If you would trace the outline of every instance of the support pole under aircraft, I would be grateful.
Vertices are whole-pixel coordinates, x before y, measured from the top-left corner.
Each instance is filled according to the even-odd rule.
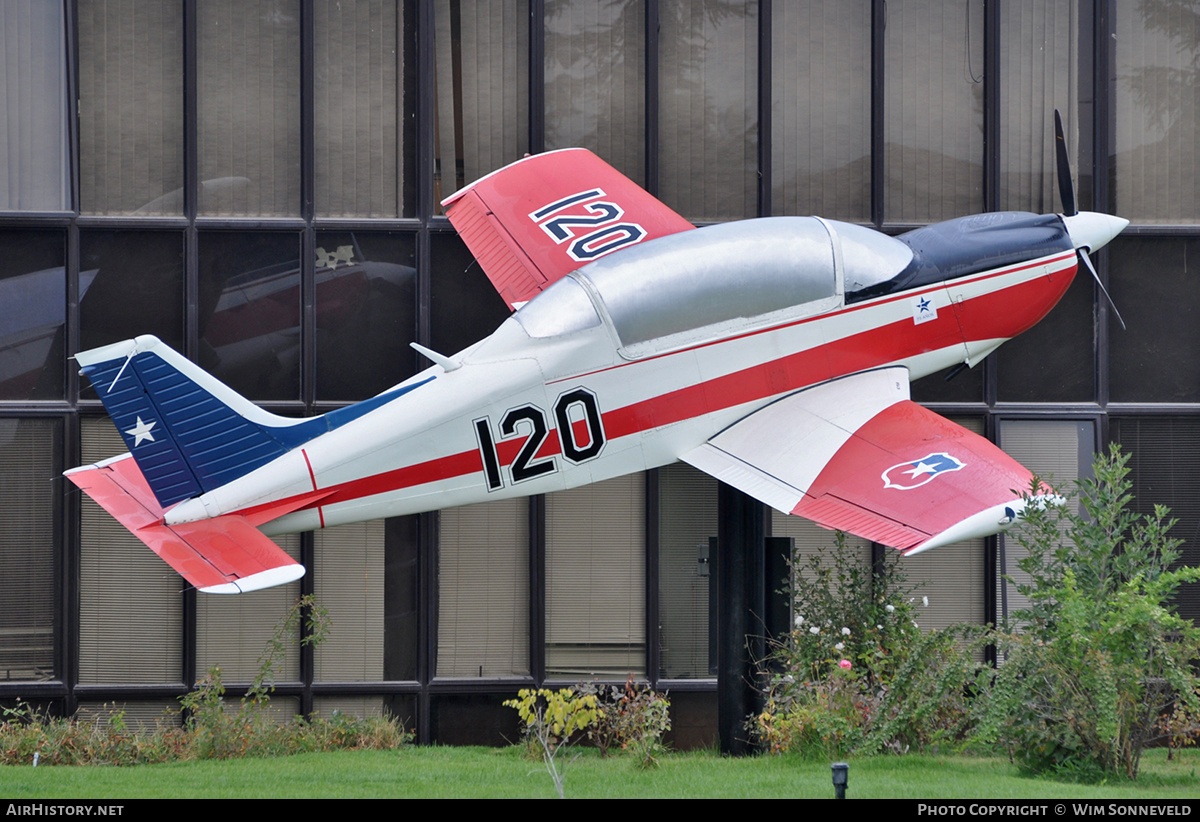
[[[754,750],[745,728],[746,717],[759,711],[761,692],[757,685],[756,663],[763,658],[765,648],[763,616],[765,612],[765,537],[763,504],[756,499],[721,482],[718,494],[718,584],[719,588],[718,725],[721,753],[733,755],[746,755]]]

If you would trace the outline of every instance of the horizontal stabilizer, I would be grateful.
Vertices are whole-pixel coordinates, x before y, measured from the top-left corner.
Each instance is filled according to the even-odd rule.
[[[242,593],[291,582],[303,576],[305,569],[254,526],[311,504],[330,492],[320,492],[289,500],[286,504],[257,510],[252,516],[229,515],[173,526],[163,524],[163,511],[134,460],[125,455],[98,465],[83,467],[67,472],[66,476],[120,522],[195,587],[206,593]]]
[[[528,301],[558,279],[600,257],[644,241],[694,228],[690,223],[587,149],[571,148],[529,156],[488,175],[444,200],[448,217],[506,303],[513,309]]]
[[[751,414],[682,458],[686,462],[784,512],[794,514],[912,554],[952,542],[994,534],[1011,524],[1022,509],[1021,493],[1031,487],[1032,474],[991,442],[908,400],[908,374],[904,368],[887,368],[850,376],[793,394]]]

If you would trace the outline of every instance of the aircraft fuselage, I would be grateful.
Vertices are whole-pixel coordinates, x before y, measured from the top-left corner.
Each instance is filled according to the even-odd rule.
[[[670,463],[759,408],[796,391],[864,370],[901,365],[914,380],[963,362],[974,365],[1003,342],[1036,323],[1060,300],[1077,272],[1077,253],[1068,246],[1044,255],[851,302],[846,301],[845,263],[838,258],[836,290],[828,297],[737,323],[713,323],[707,339],[703,332],[668,335],[659,343],[625,345],[602,300],[595,299],[598,323],[564,321],[565,333],[545,334],[545,320],[526,321],[524,308],[487,338],[452,358],[459,368],[432,367],[401,384],[420,386],[234,481],[167,511],[168,525],[238,512],[317,491],[332,492],[315,504],[262,526],[264,533],[276,535],[511,497],[554,492]],[[621,251],[608,264],[620,264]]]

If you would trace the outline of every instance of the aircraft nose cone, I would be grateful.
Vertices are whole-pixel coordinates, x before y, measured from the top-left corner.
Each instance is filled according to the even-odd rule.
[[[1085,247],[1090,251],[1095,251],[1107,244],[1129,224],[1128,220],[1111,215],[1091,212],[1080,212],[1074,215],[1062,218],[1075,248]]]

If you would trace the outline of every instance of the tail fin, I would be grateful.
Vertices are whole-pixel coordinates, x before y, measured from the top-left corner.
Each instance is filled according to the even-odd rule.
[[[303,419],[281,417],[264,411],[149,334],[77,354],[76,359],[95,387],[161,508],[213,490],[262,466],[320,435],[334,429],[434,379],[430,377],[408,382],[374,397],[320,416]]]
[[[324,418],[290,419],[265,412],[150,335],[79,353],[76,358],[94,386],[162,508],[228,483],[271,461],[330,428]]]

